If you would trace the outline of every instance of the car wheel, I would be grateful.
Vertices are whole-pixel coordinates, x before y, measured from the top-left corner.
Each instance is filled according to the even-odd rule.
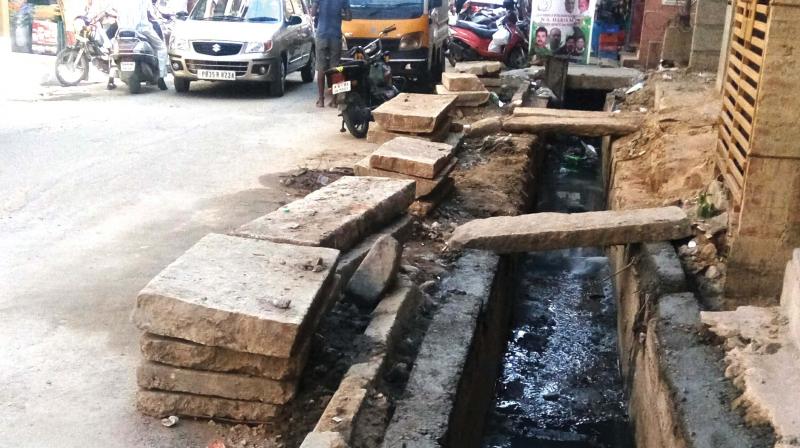
[[[279,66],[279,73],[278,78],[270,83],[270,95],[273,97],[281,97],[285,94],[286,72],[286,62],[282,60]]]
[[[304,83],[309,83],[314,81],[316,73],[315,49],[312,47],[311,51],[307,65],[302,68],[301,73],[301,78]]]
[[[189,92],[191,80],[186,78],[174,77],[174,85],[176,92],[181,93],[185,93]]]

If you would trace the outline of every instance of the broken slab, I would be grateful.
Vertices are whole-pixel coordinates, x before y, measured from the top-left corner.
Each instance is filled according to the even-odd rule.
[[[458,158],[451,158],[450,162],[439,173],[435,178],[431,179],[422,178],[370,167],[370,156],[365,157],[354,165],[353,169],[356,176],[388,177],[388,178],[413,180],[415,183],[415,199],[430,194],[451,173],[457,164]]]
[[[436,85],[436,91],[438,95],[455,95],[457,98],[454,106],[463,107],[476,107],[481,106],[487,103],[490,97],[490,92],[486,90],[460,91],[457,92],[451,91],[442,85]]]
[[[319,313],[325,306],[339,254],[337,249],[296,246],[216,234],[209,234],[156,276],[138,295],[132,319],[139,329],[151,333],[244,352],[287,358],[297,355],[314,328]]]
[[[237,236],[305,246],[318,246],[347,250],[354,246],[365,236],[404,212],[414,199],[415,188],[413,181],[373,177],[362,177],[346,176],[310,194],[304,198],[286,205],[264,216],[242,226],[233,233]]]
[[[514,253],[584,247],[606,246],[635,243],[665,241],[683,238],[692,235],[691,224],[685,212],[677,207],[664,207],[647,209],[616,211],[606,211],[570,214],[558,213],[538,213],[518,216],[496,217],[470,221],[456,229],[448,242],[449,246],[456,249],[466,248],[488,250],[500,253]]]
[[[372,234],[367,237],[360,243],[349,251],[343,254],[337,267],[337,274],[341,276],[342,282],[346,284],[376,241],[381,237],[385,235],[390,235],[402,243],[406,242],[411,234],[414,217],[410,215],[403,215],[402,217],[379,231]]]
[[[146,333],[141,338],[140,343],[142,355],[146,360],[168,365],[190,369],[219,372],[242,374],[279,380],[298,378],[304,367],[308,357],[310,345],[310,339],[306,342],[304,347],[300,348],[296,356],[289,358],[272,357],[235,351],[228,349],[197,344],[189,341]]]
[[[518,116],[505,120],[502,127],[503,131],[515,133],[563,133],[589,137],[602,137],[607,135],[618,136],[630,134],[640,129],[641,125],[641,120],[613,116],[608,117],[583,118],[551,116],[532,116],[522,117]]]
[[[402,93],[386,102],[373,111],[373,116],[375,120],[382,129],[393,132],[420,133],[433,133],[457,100],[455,96]]]
[[[429,214],[448,198],[453,191],[455,186],[455,182],[452,178],[448,178],[443,181],[441,185],[430,194],[424,197],[419,198],[409,207],[408,212],[412,215],[421,218],[426,216]]]
[[[479,76],[492,76],[499,75],[504,66],[501,62],[495,61],[469,61],[465,62],[458,62],[454,68],[455,72],[460,73],[473,74]]]
[[[195,395],[183,393],[148,390],[138,390],[136,396],[136,407],[139,412],[152,417],[161,418],[173,415],[201,418],[229,420],[248,423],[269,423],[279,416],[281,407],[273,404]]]
[[[371,341],[384,349],[394,346],[407,325],[423,301],[423,294],[416,285],[410,282],[400,282],[397,288],[393,289],[384,297],[373,311],[371,320],[364,333]]]
[[[410,133],[392,132],[384,129],[376,123],[372,123],[369,127],[366,139],[368,143],[383,144],[397,137],[406,137],[435,142],[445,142],[451,131],[451,127],[454,121],[448,116],[443,118],[433,133]]]
[[[397,240],[385,234],[376,241],[347,284],[346,292],[362,306],[374,306],[395,279],[399,268],[403,247]]]
[[[189,393],[197,395],[219,397],[237,400],[254,401],[275,404],[284,404],[288,402],[294,397],[297,387],[297,381],[287,380],[282,381],[239,374],[214,372],[186,369],[150,362],[144,362],[137,368],[137,383],[140,388],[145,389]]]
[[[486,89],[484,85],[478,77],[478,75],[466,73],[457,73],[447,72],[442,74],[442,84],[445,89],[452,92],[486,91]]]
[[[370,167],[395,172],[421,178],[432,179],[436,178],[445,166],[449,164],[454,150],[453,146],[446,143],[436,143],[405,137],[398,137],[380,146],[370,157]]]

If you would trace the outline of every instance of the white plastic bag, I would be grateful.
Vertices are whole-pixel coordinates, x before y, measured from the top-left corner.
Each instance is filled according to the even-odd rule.
[[[511,34],[507,27],[502,26],[492,35],[492,40],[488,47],[488,50],[493,53],[502,53],[502,47],[506,45],[510,41]]]

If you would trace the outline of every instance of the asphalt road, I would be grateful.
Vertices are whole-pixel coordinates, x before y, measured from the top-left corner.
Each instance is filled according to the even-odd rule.
[[[205,447],[211,435],[207,424],[187,420],[171,430],[135,412],[134,401],[139,332],[128,320],[137,292],[158,272],[208,232],[224,232],[275,208],[287,197],[278,184],[278,174],[304,165],[314,168],[351,163],[369,152],[372,146],[340,132],[336,111],[314,108],[315,86],[300,83],[298,74],[292,75],[287,95],[279,99],[268,98],[265,87],[243,87],[206,83],[194,85],[188,96],[151,89],[133,97],[123,88],[107,93],[101,81],[69,89],[52,86],[52,58],[0,54],[0,168],[0,421],[0,446],[17,447]]]

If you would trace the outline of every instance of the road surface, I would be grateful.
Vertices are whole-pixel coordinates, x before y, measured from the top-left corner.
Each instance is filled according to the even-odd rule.
[[[206,447],[212,434],[206,423],[186,421],[171,429],[134,411],[139,331],[128,321],[137,292],[158,272],[208,232],[224,232],[279,206],[287,197],[278,184],[279,174],[303,166],[314,168],[348,164],[366,155],[373,146],[341,133],[335,111],[314,108],[315,86],[301,83],[297,74],[291,75],[287,95],[279,99],[269,98],[263,85],[244,88],[198,82],[187,96],[152,89],[133,97],[123,87],[107,93],[101,76],[93,77],[92,83],[72,88],[56,87],[51,73],[53,57],[8,54],[6,41],[0,41],[0,163],[0,433],[1,447]]]

